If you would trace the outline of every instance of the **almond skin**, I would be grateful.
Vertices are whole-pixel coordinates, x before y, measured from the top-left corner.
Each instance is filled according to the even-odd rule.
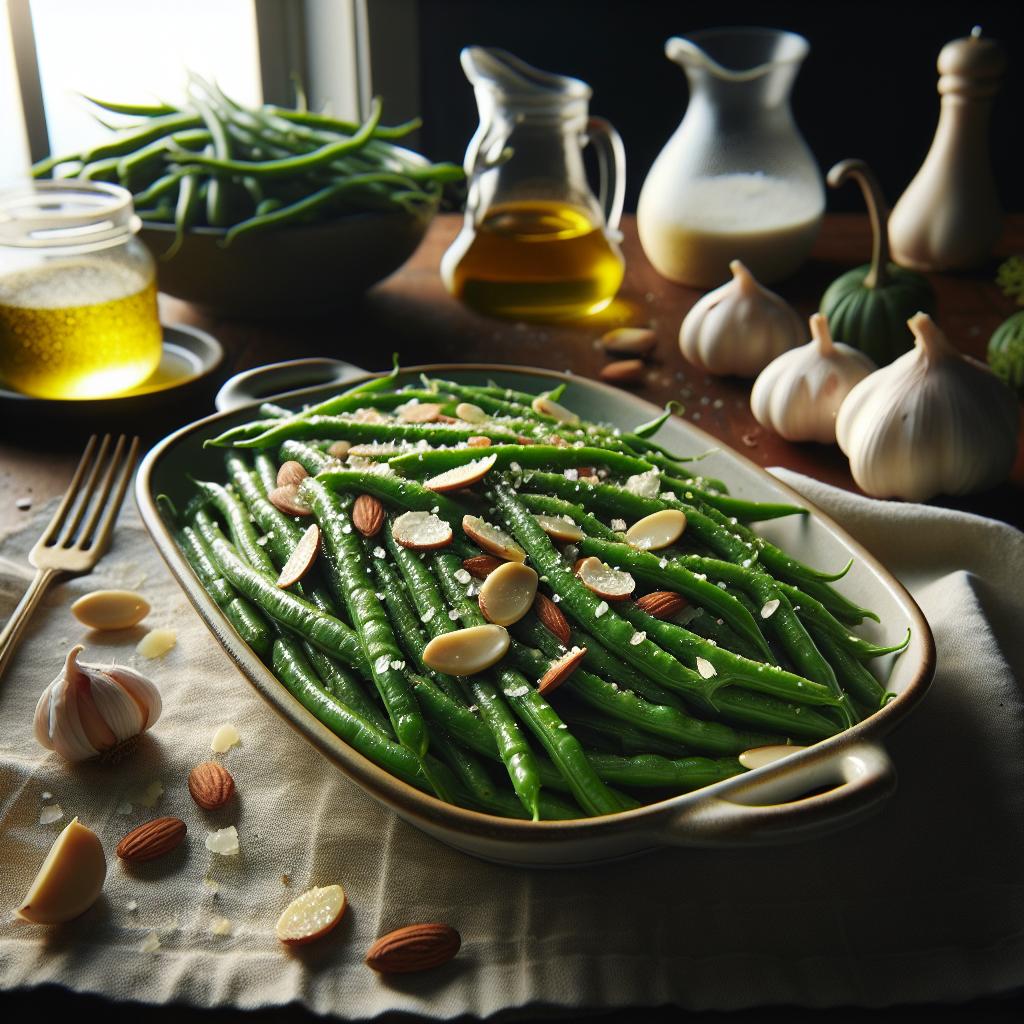
[[[505,563],[501,560],[493,556],[487,555],[480,555],[467,558],[462,563],[462,568],[478,579],[486,579],[488,575],[500,566]]]
[[[461,937],[456,930],[445,924],[422,923],[409,925],[398,929],[376,940],[368,950],[365,959],[367,966],[379,973],[389,974],[410,973],[435,968],[451,960],[457,953],[461,945]]]
[[[624,359],[614,361],[607,364],[599,371],[599,378],[603,381],[617,385],[637,383],[641,381],[645,372],[645,365],[642,359]]]
[[[309,475],[307,471],[301,464],[294,460],[290,460],[282,464],[278,470],[276,480],[278,486],[283,487],[291,485],[298,485]]]
[[[126,835],[117,846],[116,852],[118,857],[130,863],[139,863],[155,859],[168,853],[178,847],[185,837],[187,829],[183,821],[174,817],[162,817],[143,824]]]
[[[385,511],[380,501],[374,496],[367,494],[361,494],[355,500],[352,511],[352,521],[357,530],[366,538],[374,537],[380,530],[384,522]]]
[[[537,593],[532,609],[539,620],[564,646],[568,646],[571,638],[569,623],[565,616],[553,601],[542,593]]]
[[[538,691],[541,695],[546,697],[564,683],[580,665],[586,655],[587,651],[585,647],[578,647],[569,651],[552,664],[538,682]]]
[[[232,776],[218,761],[206,761],[193,768],[188,778],[188,789],[194,801],[201,807],[207,810],[215,810],[225,805],[234,794],[235,786]]]
[[[655,618],[662,619],[670,618],[686,607],[688,602],[679,594],[669,591],[655,591],[639,598],[635,603],[638,608]]]

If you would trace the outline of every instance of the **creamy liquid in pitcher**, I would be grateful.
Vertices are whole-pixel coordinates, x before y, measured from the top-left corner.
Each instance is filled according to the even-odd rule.
[[[752,173],[738,173],[692,180],[679,188],[679,198],[670,205],[659,203],[661,217],[644,216],[644,194],[641,198],[638,220],[644,251],[660,274],[674,281],[705,288],[717,286],[730,279],[729,261],[739,258],[762,284],[786,278],[804,261],[816,237],[823,210],[823,199],[810,195],[783,179]]]

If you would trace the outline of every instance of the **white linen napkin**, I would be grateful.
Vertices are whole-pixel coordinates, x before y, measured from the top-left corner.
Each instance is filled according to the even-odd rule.
[[[724,1010],[771,1004],[877,1006],[920,1001],[961,1001],[1024,985],[1024,705],[1022,701],[1024,536],[1004,525],[943,509],[869,501],[781,470],[779,475],[836,518],[907,584],[930,620],[938,647],[938,672],[926,699],[887,744],[899,772],[899,789],[877,816],[826,838],[777,848],[717,851],[669,849],[599,868],[531,872],[486,864],[442,846],[384,810],[343,778],[257,697],[195,615],[142,530],[133,507],[124,509],[114,547],[92,575],[54,587],[0,688],[0,989],[52,982],[125,1000],[256,1007],[298,1001],[316,1011],[364,1019],[392,1009],[438,1018],[530,1005],[601,1008],[667,1004]],[[165,697],[165,714],[130,759],[116,766],[68,766],[32,740],[32,712],[40,690],[56,675],[70,643],[85,642],[84,660],[126,659],[155,678]],[[75,813],[99,834],[109,855],[105,895],[85,916],[59,929],[15,922],[13,914],[57,832]],[[102,586],[138,587],[154,605],[146,625],[176,627],[178,646],[162,659],[147,663],[133,652],[142,629],[108,638],[88,635],[67,612],[73,597]],[[444,921],[458,928],[465,944],[456,961],[431,974],[382,980],[361,963],[370,941],[391,928],[414,921]],[[344,884],[351,907],[333,936],[296,954],[283,951],[272,934],[279,911],[308,885]],[[209,757],[213,729],[227,720],[238,726],[243,743],[222,757],[238,783],[238,802],[212,815],[197,810],[185,786],[190,767]],[[180,815],[190,828],[185,846],[169,858],[128,871],[112,854],[121,835],[150,816]],[[0,613],[9,614],[28,579],[25,557],[46,515],[0,541]],[[242,851],[236,859],[211,855],[203,843],[209,829],[236,824]],[[139,806],[140,792],[157,780],[165,789],[155,808]],[[40,808],[57,803],[63,818],[40,826]],[[211,931],[217,917],[229,921],[226,937]]]

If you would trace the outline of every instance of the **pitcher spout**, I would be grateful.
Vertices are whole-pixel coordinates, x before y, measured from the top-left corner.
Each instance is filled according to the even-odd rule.
[[[688,72],[703,71],[718,79],[734,82],[754,81],[786,66],[799,66],[809,51],[809,44],[805,38],[795,33],[781,30],[758,28],[712,29],[693,33],[690,37],[672,37],[665,42],[665,53],[668,58]]]
[[[467,78],[475,88],[491,88],[506,96],[521,100],[530,99],[542,101],[546,100],[589,99],[592,91],[586,83],[574,78],[540,70],[500,48],[477,46],[468,46],[461,50],[460,61]]]

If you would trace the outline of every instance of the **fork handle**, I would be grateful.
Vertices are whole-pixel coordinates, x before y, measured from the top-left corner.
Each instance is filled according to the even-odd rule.
[[[59,574],[59,570],[49,569],[37,569],[35,576],[0,635],[0,678],[2,676],[13,655],[19,641],[30,618],[40,602],[52,580]]]

